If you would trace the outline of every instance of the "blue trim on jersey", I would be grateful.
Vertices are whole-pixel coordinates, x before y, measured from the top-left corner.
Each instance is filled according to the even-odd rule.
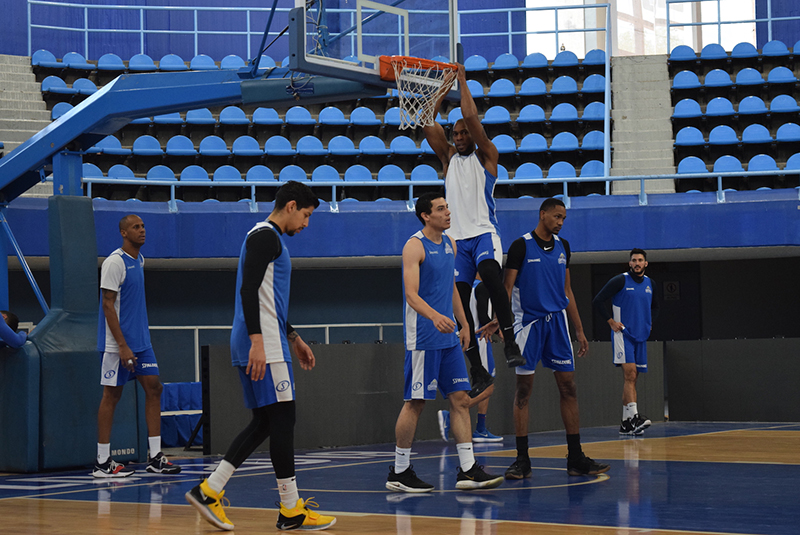
[[[543,250],[536,242],[531,233],[524,235],[526,251],[523,263],[518,272],[514,287],[514,293],[512,301],[516,323],[523,325],[565,309],[569,303],[565,290],[567,262],[566,251],[562,242],[558,236],[554,235],[553,248],[549,251]]]
[[[619,309],[620,317],[617,321],[625,325],[625,335],[636,341],[646,341],[650,335],[652,322],[651,315],[651,310],[653,295],[652,280],[644,275],[642,282],[637,283],[627,271],[624,275],[625,284],[622,289],[613,297],[612,304]]]
[[[484,195],[489,213],[489,221],[494,226],[496,234],[500,235],[499,225],[496,214],[496,203],[493,194],[494,189],[498,178],[490,174],[481,164],[484,172],[485,180]]]
[[[545,367],[558,371],[563,371],[567,372],[574,371],[574,361],[572,345],[570,340],[566,314],[565,310],[545,316],[540,319],[525,325],[516,335],[516,340],[527,363],[517,368],[523,370],[534,371],[540,359]]]
[[[117,292],[117,307],[118,319],[122,333],[128,346],[134,353],[144,351],[152,347],[151,343],[147,313],[143,270],[144,258],[140,253],[136,259],[132,257],[119,248],[110,254],[103,263],[109,262],[114,257],[118,257],[123,261],[125,268],[125,277]],[[106,336],[111,334],[107,330],[107,323],[103,309],[102,287],[100,294],[98,325],[98,351],[106,352]]]

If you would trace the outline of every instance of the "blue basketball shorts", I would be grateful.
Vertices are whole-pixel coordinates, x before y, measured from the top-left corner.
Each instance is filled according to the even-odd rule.
[[[450,348],[435,350],[407,350],[405,354],[404,371],[405,378],[404,391],[404,400],[408,401],[413,399],[426,400],[436,400],[436,391],[440,391],[445,398],[451,393],[471,389],[463,354],[460,346],[456,345]]]
[[[624,334],[624,331],[617,332],[612,332],[613,361],[616,366],[620,366],[624,363],[635,363],[638,372],[643,373],[647,373],[647,354],[646,341],[637,341]]]
[[[478,340],[478,345],[481,362],[484,367],[492,377],[496,377],[495,362],[493,356],[492,347],[490,343],[483,339]]]
[[[482,261],[488,259],[494,259],[501,267],[503,254],[501,240],[498,234],[490,232],[471,238],[456,241],[457,251],[455,261],[455,268],[456,282],[466,282],[471,285],[474,282],[477,271],[477,265]]]
[[[536,320],[524,326],[516,335],[516,340],[527,363],[516,368],[517,375],[528,375],[533,374],[538,362],[542,361],[543,366],[558,371],[570,372],[575,370],[572,345],[569,334],[566,310],[562,310]]]
[[[249,410],[281,402],[293,401],[295,397],[295,388],[291,362],[268,363],[264,379],[255,382],[246,372],[247,366],[237,366],[243,391],[245,405]]]
[[[121,363],[119,353],[105,352],[100,352],[101,368],[101,385],[106,386],[122,386],[137,376],[159,375],[159,370],[155,355],[151,347],[141,352],[133,352],[136,359],[136,365],[133,372],[128,371]]]

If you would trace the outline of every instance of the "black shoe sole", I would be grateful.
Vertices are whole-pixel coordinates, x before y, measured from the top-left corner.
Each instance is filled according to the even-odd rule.
[[[532,473],[530,472],[525,473],[520,475],[516,474],[511,474],[507,472],[504,474],[505,479],[512,480],[519,480],[531,477]]]
[[[611,466],[606,466],[598,470],[594,470],[586,472],[574,469],[568,468],[568,476],[592,476],[601,474],[609,471]]]
[[[509,359],[506,362],[509,368],[512,368],[524,365],[526,364],[526,360],[522,357],[520,356],[519,358],[515,358]]]

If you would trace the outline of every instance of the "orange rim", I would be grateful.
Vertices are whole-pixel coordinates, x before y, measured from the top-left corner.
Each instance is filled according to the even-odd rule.
[[[457,70],[457,66],[453,64],[435,61],[422,58],[395,55],[391,56],[384,56],[379,56],[379,70],[380,78],[385,81],[392,81],[396,80],[395,73],[394,64],[404,62],[410,67],[415,67],[424,70],[433,69],[438,71],[449,70]]]

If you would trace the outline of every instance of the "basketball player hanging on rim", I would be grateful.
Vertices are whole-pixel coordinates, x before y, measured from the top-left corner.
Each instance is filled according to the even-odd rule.
[[[464,67],[459,64],[457,78],[461,96],[461,109],[463,117],[456,122],[452,130],[453,145],[448,142],[442,126],[437,123],[424,128],[426,139],[442,163],[444,171],[446,200],[452,212],[449,234],[457,243],[456,272],[456,284],[470,329],[470,340],[466,354],[471,366],[472,386],[470,397],[476,397],[493,383],[493,378],[482,365],[475,330],[475,324],[468,307],[473,283],[477,271],[488,290],[505,343],[505,357],[509,368],[525,364],[513,333],[513,318],[508,297],[502,282],[502,249],[495,209],[493,190],[497,179],[498,151],[483,129],[476,106],[468,87]],[[441,99],[437,104],[437,110],[441,105]]]

